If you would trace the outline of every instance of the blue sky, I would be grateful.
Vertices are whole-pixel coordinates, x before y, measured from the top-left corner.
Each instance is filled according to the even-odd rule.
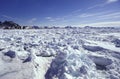
[[[84,26],[88,25],[93,26],[120,26],[120,0],[1,0],[0,3],[0,21],[9,20],[15,21],[21,25],[31,25],[48,26],[65,26],[69,25],[74,26]]]

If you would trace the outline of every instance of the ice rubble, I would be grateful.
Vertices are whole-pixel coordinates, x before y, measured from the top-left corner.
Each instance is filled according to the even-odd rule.
[[[47,79],[95,79],[97,78],[97,74],[94,73],[96,73],[95,68],[95,64],[85,55],[83,51],[73,50],[73,49],[69,47],[63,51],[60,51],[59,53],[52,62],[50,67],[47,72],[45,76],[46,78]]]
[[[120,77],[120,48],[115,46],[116,42],[114,44],[112,37],[119,38],[120,38],[119,31],[117,33],[115,29],[107,29],[106,33],[104,28],[104,33],[102,33],[103,31],[101,28],[100,30],[94,29],[89,30],[87,29],[42,29],[40,30],[1,30],[0,33],[0,79],[119,79]],[[111,34],[111,30],[112,30],[113,33],[118,34],[117,36],[113,34]],[[107,39],[109,36],[109,40]]]

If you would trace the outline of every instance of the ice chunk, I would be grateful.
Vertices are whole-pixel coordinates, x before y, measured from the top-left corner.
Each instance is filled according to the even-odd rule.
[[[96,64],[96,69],[101,70],[106,70],[107,68],[106,67],[107,65],[111,65],[113,62],[111,59],[103,57],[97,56],[89,56],[92,61]]]
[[[111,42],[114,43],[116,47],[120,47],[120,39],[115,39]]]
[[[92,59],[94,63],[106,66],[112,64],[113,62],[111,59],[103,57],[97,56],[89,56],[91,60]]]
[[[9,50],[8,52],[4,53],[5,56],[9,56],[11,58],[15,58],[16,57],[16,53],[13,51]]]
[[[85,49],[89,51],[96,52],[96,51],[100,51],[104,50],[104,48],[97,46],[93,46],[83,45],[82,47]]]
[[[23,62],[23,63],[30,62],[32,59],[31,55],[29,55]]]

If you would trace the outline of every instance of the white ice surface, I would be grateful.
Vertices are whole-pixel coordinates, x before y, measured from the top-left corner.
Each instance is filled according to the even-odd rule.
[[[112,42],[111,44],[112,39],[107,39],[110,35],[114,35],[112,36],[119,39],[120,33],[120,32],[113,29],[103,29],[106,34],[104,34],[102,30],[96,29],[41,29],[39,30],[4,30],[0,31],[0,79],[120,79],[120,52],[120,48],[115,46]],[[94,46],[98,46],[108,50],[94,52],[87,50],[86,50],[82,47],[83,45]],[[11,50],[15,52],[15,58],[10,58],[10,55],[6,56],[3,54],[10,50]],[[96,68],[97,64],[100,65],[101,70]],[[111,32],[116,32],[112,34],[111,33]],[[26,60],[25,64],[23,62]],[[102,40],[107,40],[105,41]]]

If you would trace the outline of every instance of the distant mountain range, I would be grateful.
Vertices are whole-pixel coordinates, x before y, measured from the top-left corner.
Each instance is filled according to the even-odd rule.
[[[54,27],[45,26],[41,27],[37,26],[21,26],[18,24],[12,21],[7,21],[1,22],[0,20],[0,29],[50,29],[54,28],[55,29],[60,28],[64,28],[64,27],[60,27],[52,26]],[[67,26],[65,28],[73,28],[71,26]]]
[[[0,29],[40,29],[40,27],[38,26],[21,26],[18,24],[12,21],[7,21],[1,22],[0,20]]]
[[[79,28],[92,29],[102,29],[100,28],[105,29],[113,29],[116,27],[93,27],[89,26],[81,27],[74,27],[70,26],[60,27],[52,26],[54,27],[45,26],[41,27],[37,26],[22,26],[12,21],[7,21],[1,22],[0,20],[0,29],[54,29],[52,28],[57,29],[59,28],[60,29],[66,28],[64,29],[69,29],[73,28],[71,29]],[[117,26],[116,28],[118,28]]]

